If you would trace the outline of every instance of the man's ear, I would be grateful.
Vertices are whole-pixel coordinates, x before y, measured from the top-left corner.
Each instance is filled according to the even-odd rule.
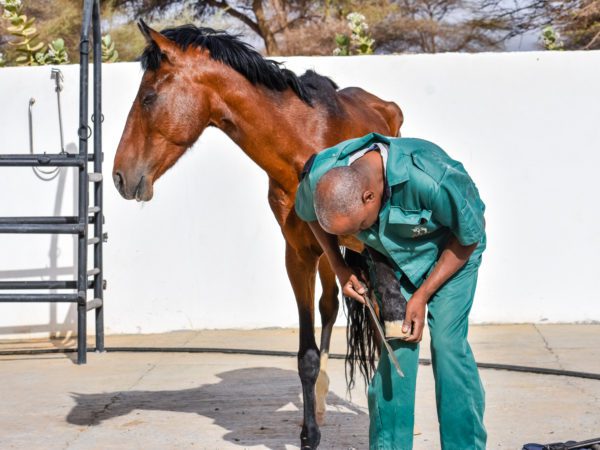
[[[367,204],[368,203],[373,202],[375,199],[375,193],[372,191],[368,190],[363,192],[362,199],[363,203]]]
[[[175,42],[148,26],[144,20],[140,18],[137,24],[140,31],[144,37],[148,45],[156,45],[171,65],[175,63],[181,50]]]

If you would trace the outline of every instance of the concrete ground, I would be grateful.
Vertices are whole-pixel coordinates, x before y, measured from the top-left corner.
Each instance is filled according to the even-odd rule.
[[[212,354],[161,353],[112,353],[88,354],[88,365],[74,365],[74,354],[19,356],[0,356],[0,449],[231,449],[252,448],[285,449],[298,448],[302,405],[295,358],[284,357]],[[486,422],[490,449],[519,449],[527,442],[553,442],[571,439],[581,440],[600,436],[600,381],[483,369],[481,373],[487,395]],[[470,340],[478,361],[555,368],[600,373],[600,325],[511,325],[507,326],[472,326]],[[220,347],[297,351],[298,334],[295,329],[262,329],[258,330],[185,331],[156,335],[107,336],[107,346]],[[368,449],[368,414],[364,392],[361,387],[354,390],[351,399],[346,395],[343,360],[331,360],[329,367],[331,382],[326,423],[322,428],[321,449]],[[421,366],[417,393],[415,450],[439,449],[433,380],[430,366]],[[0,350],[73,346],[73,339],[42,341],[0,341]],[[344,328],[335,330],[331,353],[344,353],[345,349]],[[421,350],[421,358],[429,358],[427,336]]]

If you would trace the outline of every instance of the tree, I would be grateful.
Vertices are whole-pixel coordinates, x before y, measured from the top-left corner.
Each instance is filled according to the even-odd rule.
[[[136,15],[155,17],[182,5],[193,8],[195,17],[201,19],[209,17],[218,11],[246,26],[262,40],[268,55],[279,54],[283,51],[289,54],[331,54],[335,46],[335,35],[346,30],[346,16],[351,13],[362,13],[370,25],[379,52],[407,52],[475,51],[500,49],[507,39],[536,27],[541,27],[549,0],[428,0],[320,0],[314,1],[298,0],[112,0],[116,6],[126,6]]]
[[[255,36],[263,43],[266,54],[309,55],[331,55],[336,47],[336,36],[350,33],[346,18],[351,12],[365,16],[374,44],[369,46],[376,53],[409,52],[478,51],[502,50],[507,39],[529,32],[538,33],[542,45],[542,32],[556,40],[550,47],[568,49],[600,49],[600,0],[319,0],[102,0],[102,30],[111,34],[121,60],[133,60],[139,55],[146,43],[138,31],[134,19],[141,16],[149,20],[152,26],[158,29],[199,21],[206,25],[248,35],[250,42],[256,42]],[[74,63],[79,61],[80,0],[23,0],[24,14],[37,18],[36,25],[42,42],[50,42],[58,37],[64,38],[64,46]],[[15,40],[6,29],[6,25],[0,20],[0,50],[8,62],[15,59],[15,48],[7,43]]]
[[[152,16],[163,13],[173,7],[175,3],[184,4],[192,8],[198,18],[204,18],[213,14],[218,11],[242,23],[259,36],[264,43],[266,54],[271,55],[280,54],[280,45],[276,37],[284,33],[289,29],[304,22],[312,20],[317,17],[314,13],[314,5],[320,3],[303,0],[288,1],[284,0],[211,0],[183,1],[175,2],[171,0],[114,0],[115,6],[124,6],[132,9],[137,16],[145,15]]]
[[[51,42],[51,48],[47,49],[51,57],[46,59],[45,63],[74,62],[79,62],[79,44],[81,29],[81,22],[82,2],[71,0],[51,0],[45,1],[21,0],[24,13],[31,17],[37,18],[35,24],[41,41]],[[114,14],[110,0],[101,2],[103,20],[110,17]],[[0,47],[3,43],[3,38],[8,38],[8,32],[3,30],[0,22]],[[59,36],[62,41],[56,41]],[[143,37],[139,40],[143,43]],[[140,49],[144,47],[140,44]]]
[[[373,34],[380,50],[386,52],[422,52],[426,53],[472,51],[499,50],[506,40],[527,30],[533,25],[532,20],[539,15],[537,2],[521,2],[517,5],[500,0],[484,0],[480,1],[460,0],[398,0],[389,2],[386,16],[378,23],[367,15],[370,23],[374,23]]]
[[[559,7],[555,7],[550,12],[552,24],[559,32],[562,38],[563,48],[579,50],[600,49],[600,0],[564,0]]]

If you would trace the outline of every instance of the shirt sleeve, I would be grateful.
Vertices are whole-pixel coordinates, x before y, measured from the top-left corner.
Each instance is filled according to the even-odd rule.
[[[310,157],[303,169],[300,178],[301,180],[296,194],[295,203],[295,209],[296,213],[303,221],[310,222],[318,220],[315,212],[313,194],[310,184],[310,178],[309,174],[314,162],[316,154]]]
[[[432,203],[432,215],[440,224],[448,227],[457,238],[461,245],[467,246],[479,242],[485,233],[484,222],[484,216],[485,206],[474,183],[461,164],[459,163],[448,167],[440,183]]]
[[[309,222],[316,221],[317,217],[315,212],[313,198],[313,193],[310,187],[309,181],[309,177],[305,177],[300,183],[296,194],[295,203],[295,210],[297,215],[304,221]]]

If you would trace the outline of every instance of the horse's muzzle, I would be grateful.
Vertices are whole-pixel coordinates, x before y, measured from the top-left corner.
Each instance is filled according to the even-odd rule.
[[[128,184],[122,172],[116,170],[113,176],[113,179],[115,186],[118,191],[125,199],[130,200],[135,198],[138,201],[150,201],[153,195],[152,183],[148,180],[146,176],[141,176],[138,182],[134,184],[132,183]]]

